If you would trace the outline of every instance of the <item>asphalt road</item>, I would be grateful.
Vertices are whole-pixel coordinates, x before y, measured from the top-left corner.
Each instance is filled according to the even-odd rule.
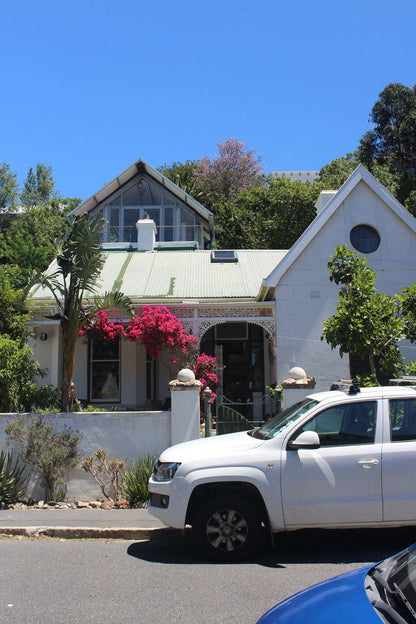
[[[332,576],[384,558],[416,540],[416,528],[369,531],[308,531],[281,536],[275,551],[264,549],[252,562],[237,564],[215,564],[199,561],[186,537],[178,537],[166,542],[143,541],[139,542],[92,540],[88,541],[41,539],[0,539],[0,624],[120,624],[125,622],[141,624],[253,624],[262,613],[278,601],[298,590]]]

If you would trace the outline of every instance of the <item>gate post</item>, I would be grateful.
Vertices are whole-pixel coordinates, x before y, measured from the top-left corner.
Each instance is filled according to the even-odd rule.
[[[171,393],[171,445],[194,439],[198,439],[200,434],[200,398],[201,382],[195,379],[194,373],[189,369],[183,369],[177,374],[177,379],[170,382],[169,386]]]

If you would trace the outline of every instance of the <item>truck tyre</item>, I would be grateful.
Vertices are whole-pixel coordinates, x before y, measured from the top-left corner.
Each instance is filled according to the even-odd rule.
[[[223,495],[210,498],[201,505],[195,512],[192,523],[191,535],[194,545],[203,556],[218,561],[238,561],[247,558],[253,551],[260,537],[261,523],[259,515],[251,503],[236,495]]]

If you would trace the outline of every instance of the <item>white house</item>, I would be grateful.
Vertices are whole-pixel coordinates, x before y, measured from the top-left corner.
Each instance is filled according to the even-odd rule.
[[[416,221],[363,166],[358,167],[340,190],[323,193],[317,203],[318,216],[290,250],[211,250],[213,239],[213,218],[211,213],[158,172],[139,160],[74,211],[78,214],[102,212],[108,223],[103,242],[105,261],[99,286],[101,291],[120,290],[131,298],[138,313],[145,304],[167,306],[201,342],[201,351],[215,356],[224,369],[220,377],[220,392],[232,401],[259,403],[267,385],[283,381],[293,366],[300,366],[316,379],[316,390],[327,389],[335,379],[350,376],[350,361],[321,341],[322,322],[334,312],[338,290],[329,280],[327,263],[336,246],[345,243],[366,256],[379,277],[377,285],[382,292],[393,294],[416,280]],[[74,380],[79,398],[91,403],[140,408],[163,404],[168,395],[167,384],[176,374],[167,356],[155,361],[148,358],[143,346],[127,341],[111,345],[80,341],[77,348]],[[49,317],[56,311],[49,292],[38,287],[32,293],[36,338],[34,342],[35,356],[48,371],[47,383],[59,385],[60,326]],[[405,354],[413,359],[409,348]]]

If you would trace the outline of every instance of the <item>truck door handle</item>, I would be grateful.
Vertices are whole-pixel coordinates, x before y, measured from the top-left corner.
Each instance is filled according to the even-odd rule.
[[[361,466],[366,469],[371,468],[371,466],[373,466],[378,465],[379,461],[378,459],[369,459],[367,460],[359,460],[358,463]]]

